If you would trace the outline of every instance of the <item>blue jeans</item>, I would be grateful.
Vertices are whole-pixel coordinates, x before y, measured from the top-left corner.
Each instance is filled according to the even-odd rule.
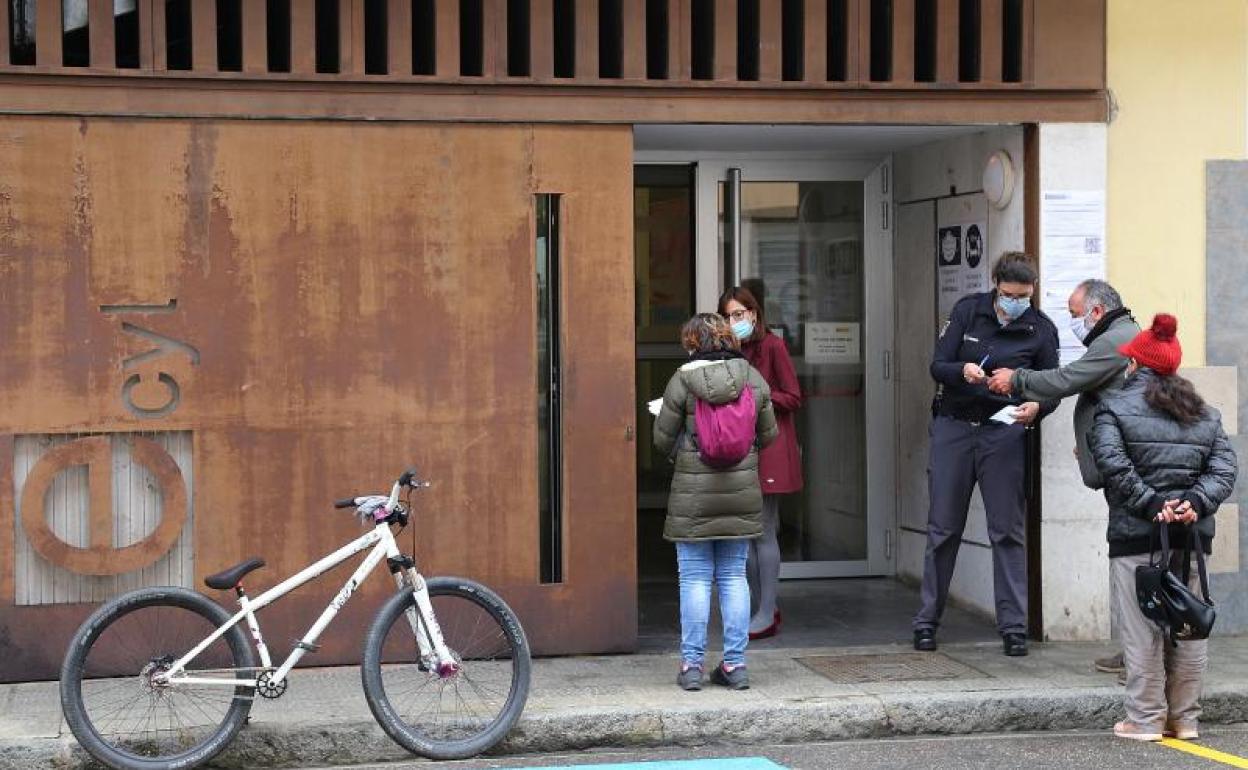
[[[719,590],[720,610],[724,628],[723,639],[723,661],[730,666],[744,665],[750,615],[750,596],[746,573],[749,540],[743,538],[676,543],[679,574],[681,624],[681,652],[683,663],[702,666],[704,660],[713,581]]]

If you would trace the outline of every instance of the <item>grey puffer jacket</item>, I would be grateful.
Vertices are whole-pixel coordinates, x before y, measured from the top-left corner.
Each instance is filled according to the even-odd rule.
[[[778,434],[769,388],[762,376],[743,357],[734,357],[724,360],[695,360],[681,367],[668,382],[654,428],[654,445],[665,454],[675,453],[675,469],[670,492],[664,535],[667,540],[682,541],[758,537],[762,532],[761,513],[762,497],[758,474],[758,447],[770,444]],[[752,389],[755,402],[757,446],[737,465],[724,469],[713,468],[703,463],[699,456],[695,414],[697,399],[717,405],[734,401],[746,386]]]
[[[1104,493],[1109,506],[1108,538],[1111,557],[1148,553],[1154,518],[1168,499],[1188,500],[1199,515],[1195,527],[1207,554],[1215,531],[1214,516],[1220,504],[1232,494],[1237,474],[1237,460],[1215,408],[1207,407],[1203,418],[1187,426],[1149,405],[1144,398],[1146,387],[1159,376],[1149,368],[1141,368],[1118,390],[1102,394],[1088,441],[1104,483]],[[1184,525],[1171,525],[1171,542],[1181,548],[1187,537]]]

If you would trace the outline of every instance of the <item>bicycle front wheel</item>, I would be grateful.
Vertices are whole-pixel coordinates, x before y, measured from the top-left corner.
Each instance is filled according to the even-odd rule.
[[[182,587],[136,589],[105,604],[89,617],[72,639],[61,671],[60,694],[67,724],[83,748],[101,763],[119,770],[170,770],[194,767],[211,759],[231,742],[246,719],[254,693],[254,654],[237,624],[192,660],[184,674],[202,678],[239,679],[239,686],[165,682],[159,675],[230,619],[229,613],[205,597]]]
[[[364,693],[374,716],[390,737],[409,751],[433,759],[457,759],[478,755],[500,742],[518,719],[527,700],[530,672],[530,653],[525,635],[513,612],[494,592],[476,582],[459,578],[440,577],[426,580],[434,614],[455,664],[437,669],[424,663],[407,612],[415,608],[415,598],[408,588],[393,596],[379,611],[366,636],[362,676]]]

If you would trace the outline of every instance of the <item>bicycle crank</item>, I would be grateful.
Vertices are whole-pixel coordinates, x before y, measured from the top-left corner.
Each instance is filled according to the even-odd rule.
[[[272,678],[274,672],[270,671],[265,671],[257,678],[257,692],[262,698],[273,700],[279,698],[288,690],[289,680],[274,681]]]

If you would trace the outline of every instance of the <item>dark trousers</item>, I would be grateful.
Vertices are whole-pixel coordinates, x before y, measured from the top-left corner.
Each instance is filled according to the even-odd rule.
[[[932,422],[929,467],[930,508],[920,609],[913,622],[914,629],[936,629],[943,614],[973,491],[978,483],[986,510],[988,532],[992,550],[997,625],[999,633],[1026,633],[1027,607],[1027,575],[1025,541],[1025,432],[1022,426],[987,422],[979,425],[938,415]]]

